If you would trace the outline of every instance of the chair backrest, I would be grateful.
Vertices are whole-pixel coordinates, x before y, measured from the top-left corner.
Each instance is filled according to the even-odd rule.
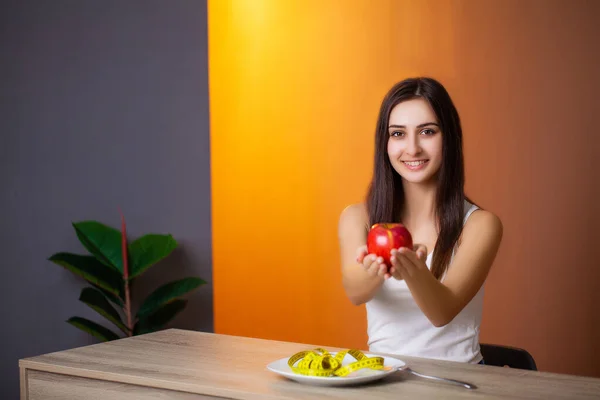
[[[531,354],[524,349],[501,345],[488,344],[480,343],[481,352],[483,356],[485,364],[502,367],[507,366],[513,368],[532,370],[538,370],[534,359]]]

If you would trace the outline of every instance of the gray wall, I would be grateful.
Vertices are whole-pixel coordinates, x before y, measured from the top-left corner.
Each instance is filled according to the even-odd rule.
[[[76,314],[106,323],[77,299],[84,282],[46,260],[56,251],[84,252],[70,225],[73,220],[94,219],[119,227],[118,206],[125,212],[131,237],[150,232],[171,232],[181,244],[181,250],[142,277],[133,295],[138,299],[166,280],[196,274],[210,282],[188,297],[191,303],[171,324],[186,329],[212,331],[210,181],[207,64],[206,2],[200,0],[178,1],[65,0],[43,1],[9,0],[0,5],[0,186],[0,247],[3,267],[0,288],[1,320],[0,399],[18,399],[18,359],[94,343],[94,339],[63,321]]]

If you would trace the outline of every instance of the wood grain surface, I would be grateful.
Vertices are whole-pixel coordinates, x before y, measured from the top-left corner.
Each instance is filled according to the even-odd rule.
[[[32,357],[20,360],[22,399],[55,398],[82,398],[80,393],[88,393],[90,399],[98,398],[93,393],[102,393],[116,399],[152,398],[203,399],[214,397],[251,400],[258,399],[408,399],[442,398],[447,399],[600,399],[600,378],[567,375],[399,356],[416,372],[466,381],[479,387],[473,390],[420,378],[405,372],[399,372],[376,382],[358,386],[344,387],[319,387],[293,382],[266,369],[267,364],[300,351],[322,346],[318,344],[295,343],[173,329]],[[324,347],[331,351],[342,350],[334,347]]]

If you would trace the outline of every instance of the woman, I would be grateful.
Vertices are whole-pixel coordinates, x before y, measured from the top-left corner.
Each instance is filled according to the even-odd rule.
[[[477,206],[464,195],[464,175],[461,126],[458,114],[448,93],[440,83],[430,78],[405,79],[392,87],[382,102],[376,127],[374,172],[365,203],[352,205],[344,209],[339,219],[339,236],[344,290],[354,305],[366,304],[368,328],[368,343],[370,351],[472,363],[484,363],[478,344],[483,301],[483,286],[502,239],[502,224],[496,215]],[[415,246],[411,248],[393,249],[389,271],[382,258],[367,253],[366,240],[369,227],[378,222],[400,222],[411,232]]]

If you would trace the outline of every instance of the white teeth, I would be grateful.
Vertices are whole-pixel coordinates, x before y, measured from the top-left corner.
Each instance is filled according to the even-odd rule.
[[[415,167],[425,163],[425,161],[405,162],[407,161],[403,162],[409,166]]]

